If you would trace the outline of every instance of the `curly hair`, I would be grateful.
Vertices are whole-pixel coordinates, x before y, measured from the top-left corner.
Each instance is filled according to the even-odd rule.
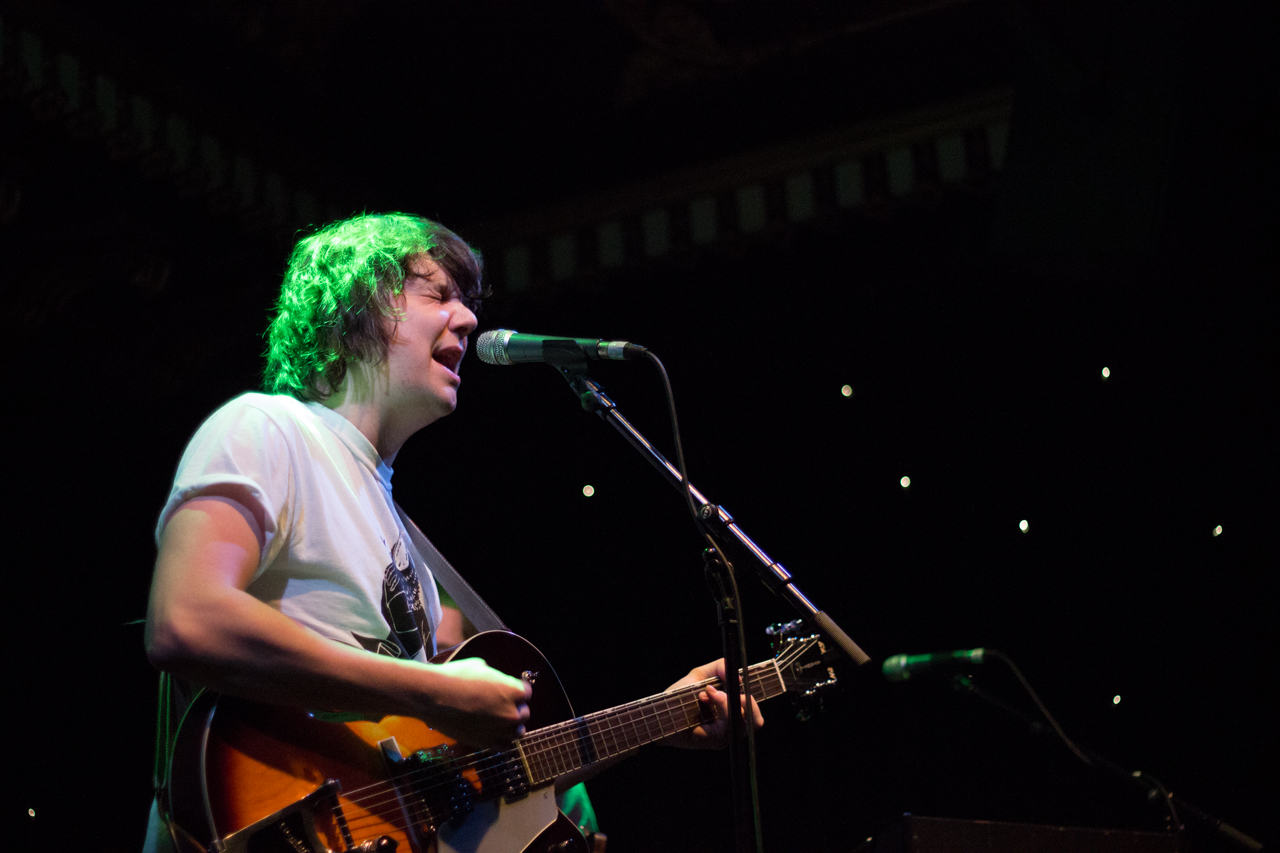
[[[263,385],[266,392],[289,394],[304,401],[322,401],[341,385],[351,362],[379,363],[386,357],[393,327],[388,321],[396,316],[394,299],[402,293],[408,263],[414,256],[426,255],[439,264],[462,294],[467,305],[475,312],[486,293],[482,282],[482,257],[455,234],[432,220],[401,213],[364,214],[328,225],[299,241],[291,255],[268,332]]]

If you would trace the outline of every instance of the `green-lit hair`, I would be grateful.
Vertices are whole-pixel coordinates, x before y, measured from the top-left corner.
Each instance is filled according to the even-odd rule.
[[[461,291],[470,309],[477,310],[483,293],[481,256],[452,232],[430,219],[399,213],[361,215],[331,224],[300,240],[290,258],[269,330],[263,385],[267,392],[288,394],[305,401],[321,401],[340,385],[351,362],[360,361],[375,364],[386,358],[392,327],[386,320],[395,316],[393,301],[402,291],[409,259],[424,254],[436,261]]]

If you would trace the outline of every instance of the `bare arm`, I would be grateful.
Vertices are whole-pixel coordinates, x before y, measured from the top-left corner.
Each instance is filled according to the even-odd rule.
[[[478,746],[500,745],[517,736],[528,713],[529,686],[471,658],[436,666],[377,655],[326,640],[245,592],[256,570],[262,541],[261,524],[249,508],[254,502],[230,495],[196,497],[181,506],[170,519],[162,535],[148,608],[145,645],[152,664],[216,690],[268,702],[309,708],[353,710],[375,714],[403,714],[422,718],[447,735]]]

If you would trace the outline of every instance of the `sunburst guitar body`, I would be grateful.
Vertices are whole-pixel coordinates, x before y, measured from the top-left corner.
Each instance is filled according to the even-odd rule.
[[[697,700],[700,684],[577,718],[550,664],[532,644],[507,632],[485,632],[446,652],[436,661],[481,656],[491,667],[534,684],[527,733],[504,750],[480,750],[451,740],[416,718],[389,716],[376,721],[312,713],[206,692],[199,695],[184,716],[171,756],[161,810],[175,847],[182,853],[213,850],[228,853],[345,853],[349,851],[424,853],[590,853],[595,848],[555,805],[555,779],[578,769],[701,724],[708,712]],[[750,668],[752,693],[761,700],[798,687],[808,693],[835,680],[823,661],[825,649],[816,637],[787,636],[777,658]]]

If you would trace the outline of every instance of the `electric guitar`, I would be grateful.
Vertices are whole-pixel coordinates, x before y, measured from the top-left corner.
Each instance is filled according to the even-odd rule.
[[[184,716],[172,751],[161,810],[180,853],[347,853],[512,853],[587,852],[586,842],[576,826],[556,807],[554,781],[562,775],[710,721],[712,712],[696,699],[700,690],[715,679],[576,718],[550,663],[530,643],[513,634],[496,631],[479,634],[439,656],[435,662],[479,656],[494,668],[534,684],[526,733],[505,749],[474,750],[445,737],[415,718],[390,716],[374,722],[260,704],[210,692],[200,693]],[[777,657],[749,668],[750,690],[758,702],[790,691],[810,696],[835,681],[823,640],[801,633],[801,622],[772,630]]]

